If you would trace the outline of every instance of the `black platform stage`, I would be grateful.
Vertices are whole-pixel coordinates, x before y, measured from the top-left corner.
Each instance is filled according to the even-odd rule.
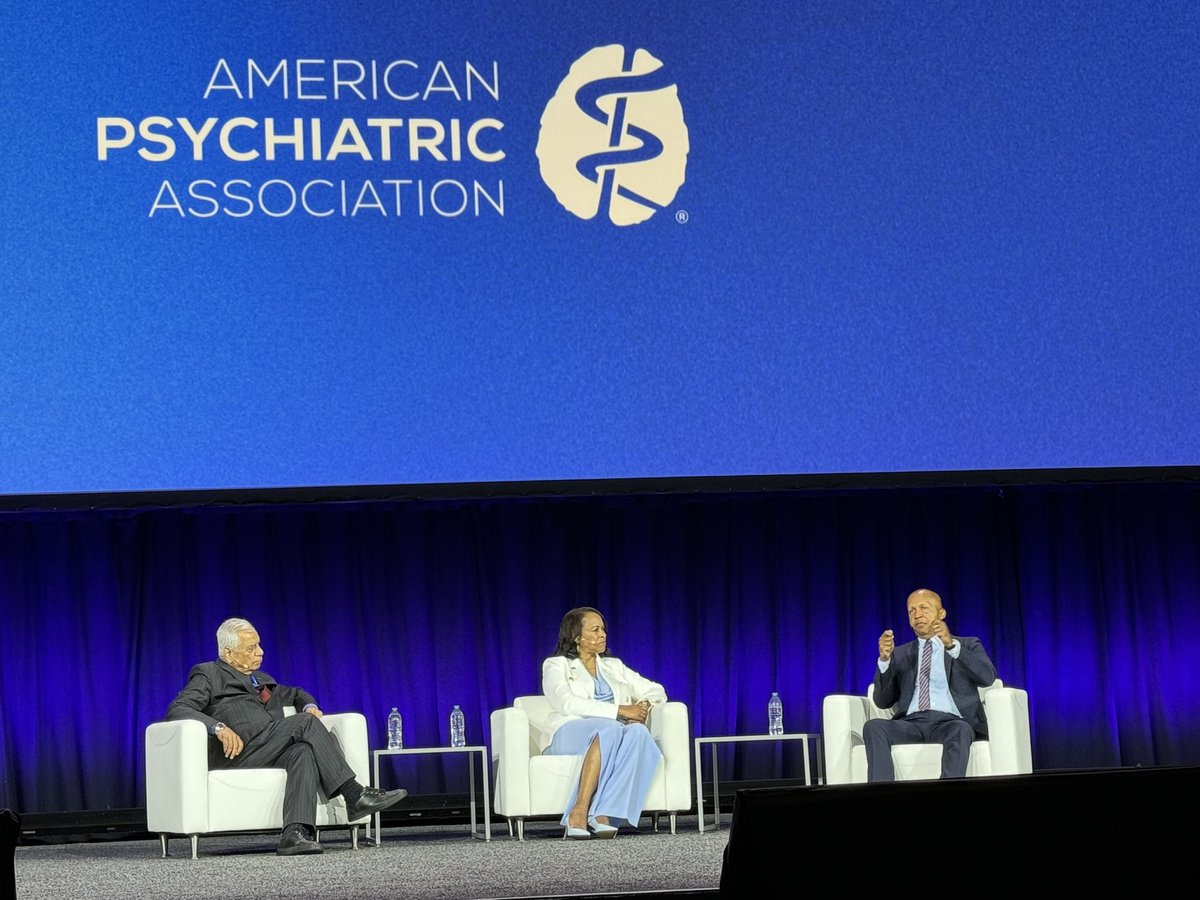
[[[958,895],[983,895],[1049,888],[1074,892],[1136,886],[1141,889],[1179,884],[1195,870],[1195,801],[1200,795],[1200,767],[1059,772],[1007,777],[803,788],[761,788],[738,791],[719,889],[722,897],[795,897],[802,886],[831,886],[836,892],[883,892],[904,882],[917,891],[923,873]]]

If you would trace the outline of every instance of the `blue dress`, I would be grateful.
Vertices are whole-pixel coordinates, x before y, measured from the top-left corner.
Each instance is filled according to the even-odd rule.
[[[615,719],[599,717],[585,717],[563,723],[555,732],[550,745],[544,752],[549,755],[585,755],[593,740],[599,738],[601,763],[597,786],[588,811],[589,817],[607,817],[610,824],[617,826],[629,824],[636,827],[641,817],[643,805],[662,754],[646,726],[640,723],[623,724]],[[614,693],[601,674],[595,680],[594,699],[614,703]],[[576,802],[579,787],[577,781],[560,823],[567,826],[569,812]]]

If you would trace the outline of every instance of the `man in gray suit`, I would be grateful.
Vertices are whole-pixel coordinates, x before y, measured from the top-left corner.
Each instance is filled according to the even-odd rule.
[[[873,703],[882,709],[898,706],[893,719],[871,719],[865,723],[863,735],[867,758],[869,783],[895,780],[891,749],[895,743],[942,743],[941,778],[961,778],[966,774],[971,744],[976,735],[986,740],[987,724],[978,689],[995,681],[996,670],[977,637],[953,637],[945,623],[946,613],[939,594],[924,588],[912,592],[907,599],[909,623],[918,638],[895,648],[893,631],[885,630],[878,640],[879,653],[873,688]]]
[[[230,618],[217,629],[218,660],[192,666],[187,683],[167,709],[166,719],[193,719],[203,722],[210,733],[210,768],[272,767],[287,769],[283,816],[284,823],[276,853],[287,856],[323,852],[315,839],[315,818],[318,786],[331,798],[340,794],[345,800],[349,821],[392,807],[408,794],[404,789],[385,791],[363,786],[357,781],[338,744],[320,720],[323,714],[314,697],[303,689],[281,684],[260,669],[263,653],[258,633],[246,619]],[[298,714],[285,717],[286,706],[293,706]]]

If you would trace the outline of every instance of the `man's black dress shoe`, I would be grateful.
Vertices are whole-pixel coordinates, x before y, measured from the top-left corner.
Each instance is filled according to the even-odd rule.
[[[404,789],[386,791],[376,788],[364,787],[359,797],[352,803],[347,802],[347,811],[348,821],[352,822],[366,815],[371,815],[391,807],[405,798],[408,792]]]
[[[300,826],[292,826],[284,829],[276,851],[277,855],[283,856],[316,854],[323,853],[322,847],[314,840],[310,838],[308,830]]]

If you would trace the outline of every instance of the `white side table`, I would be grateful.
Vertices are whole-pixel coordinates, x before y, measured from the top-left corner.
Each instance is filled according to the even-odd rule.
[[[781,735],[760,734],[748,735],[701,737],[694,739],[695,782],[697,798],[698,830],[702,832],[718,829],[720,825],[720,804],[717,759],[717,745],[722,744],[751,742],[777,742],[798,740],[802,742],[803,760],[806,786],[813,784],[810,760],[809,741],[814,743],[817,759],[821,759],[821,737],[819,733],[790,733]],[[711,748],[712,785],[714,800],[714,821],[707,825],[704,807],[701,755],[702,744],[709,744]],[[818,774],[817,783],[821,783],[821,778]]]
[[[451,753],[466,754],[469,777],[470,819],[470,832],[472,837],[490,842],[491,837],[490,814],[490,786],[487,747],[481,744],[461,747],[420,747],[397,749],[381,749],[373,751],[373,777],[372,786],[380,788],[379,760],[381,756],[390,756]],[[483,799],[483,831],[477,830],[477,821],[475,791],[475,758],[474,753],[478,755],[482,775]],[[377,845],[381,843],[380,813],[376,812],[373,818],[374,830],[374,840]]]

